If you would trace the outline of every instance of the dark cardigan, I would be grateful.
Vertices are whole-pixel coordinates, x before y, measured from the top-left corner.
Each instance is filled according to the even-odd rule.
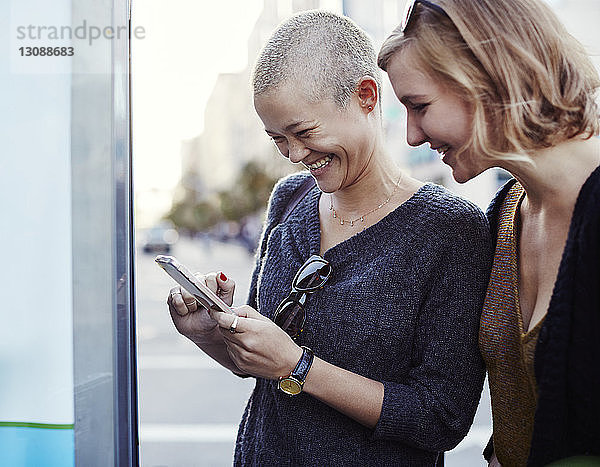
[[[539,397],[534,422],[534,429],[528,465],[533,466],[545,465],[553,461],[576,455],[600,455],[600,166],[589,177],[581,189],[575,206],[568,236],[547,314],[540,332],[535,355],[535,371]],[[501,188],[488,208],[487,215],[495,242],[500,207],[510,187],[515,183],[514,179],[509,181]],[[494,449],[490,442],[483,455],[488,459]]]
[[[453,448],[467,433],[477,406],[484,376],[483,365],[477,346],[478,323],[491,263],[490,236],[486,218],[476,206],[433,184],[426,184],[411,198],[379,222],[325,252],[324,257],[332,264],[333,272],[324,288],[309,295],[306,301],[306,325],[298,343],[310,347],[317,356],[335,365],[383,383],[384,397],[381,415],[376,428],[369,429],[307,394],[289,397],[277,389],[276,382],[258,378],[239,428],[234,465],[357,465],[434,465],[439,452]],[[306,259],[320,250],[319,188],[314,187],[284,222],[278,222],[292,194],[309,174],[296,174],[281,181],[273,191],[249,295],[249,304],[271,319],[279,302],[288,295],[294,274]]]

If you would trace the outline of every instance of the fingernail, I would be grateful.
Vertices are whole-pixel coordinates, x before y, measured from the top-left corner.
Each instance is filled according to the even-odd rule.
[[[224,273],[222,271],[220,274],[220,279],[224,282],[228,280],[228,279]]]

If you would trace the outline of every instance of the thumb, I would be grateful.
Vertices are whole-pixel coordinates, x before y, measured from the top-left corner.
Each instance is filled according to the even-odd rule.
[[[270,321],[269,319],[257,311],[253,308],[247,305],[245,305],[238,307],[234,308],[234,311],[240,316],[265,321]]]

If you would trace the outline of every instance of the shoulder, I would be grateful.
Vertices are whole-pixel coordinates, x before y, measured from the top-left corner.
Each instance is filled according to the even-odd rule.
[[[311,175],[306,171],[302,171],[288,175],[278,180],[274,187],[272,191],[271,198],[279,201],[279,198],[283,198],[287,199],[293,192],[301,186],[304,181],[308,179]]]
[[[600,215],[600,209],[597,208],[600,204],[600,167],[597,167],[590,175],[582,187],[578,196],[576,207],[576,210],[580,209],[586,212],[593,213]]]
[[[270,195],[268,211],[268,218],[274,218],[278,219],[284,211],[294,193],[311,175],[307,171],[303,171],[289,175],[288,175],[280,179],[275,185]]]
[[[421,188],[423,198],[424,208],[427,214],[427,218],[429,222],[434,221],[437,227],[451,228],[457,228],[462,229],[466,227],[481,228],[487,229],[487,221],[481,209],[475,204],[469,200],[458,195],[439,185],[428,183]]]
[[[571,229],[569,235],[569,240],[574,240],[578,235],[580,240],[587,244],[596,251],[599,251],[597,246],[600,235],[600,167],[597,167],[591,174],[581,188],[576,201],[571,222]]]
[[[483,212],[477,205],[439,185],[428,183],[418,191],[420,204],[414,214],[414,234],[418,236],[432,258],[436,258],[448,262],[447,267],[452,267],[451,264],[473,262],[486,266],[492,253],[490,232],[487,220]]]

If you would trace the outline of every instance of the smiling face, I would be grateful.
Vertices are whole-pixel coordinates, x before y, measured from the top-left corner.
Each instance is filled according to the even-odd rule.
[[[255,108],[264,125],[266,133],[272,138],[282,155],[294,163],[302,163],[315,178],[319,187],[323,192],[330,193],[344,188],[355,182],[365,172],[375,145],[376,133],[374,125],[367,116],[371,111],[360,105],[358,97],[354,95],[343,110],[330,98],[313,103],[300,91],[301,87],[288,82],[271,91],[255,96],[254,101]]]
[[[395,94],[407,110],[407,142],[413,147],[429,142],[431,148],[438,151],[442,157],[442,161],[452,168],[455,180],[460,183],[464,183],[488,168],[481,159],[468,146],[463,152],[459,151],[471,139],[473,118],[469,107],[463,99],[427,74],[423,72],[412,57],[410,47],[394,55],[388,65],[387,70]]]

